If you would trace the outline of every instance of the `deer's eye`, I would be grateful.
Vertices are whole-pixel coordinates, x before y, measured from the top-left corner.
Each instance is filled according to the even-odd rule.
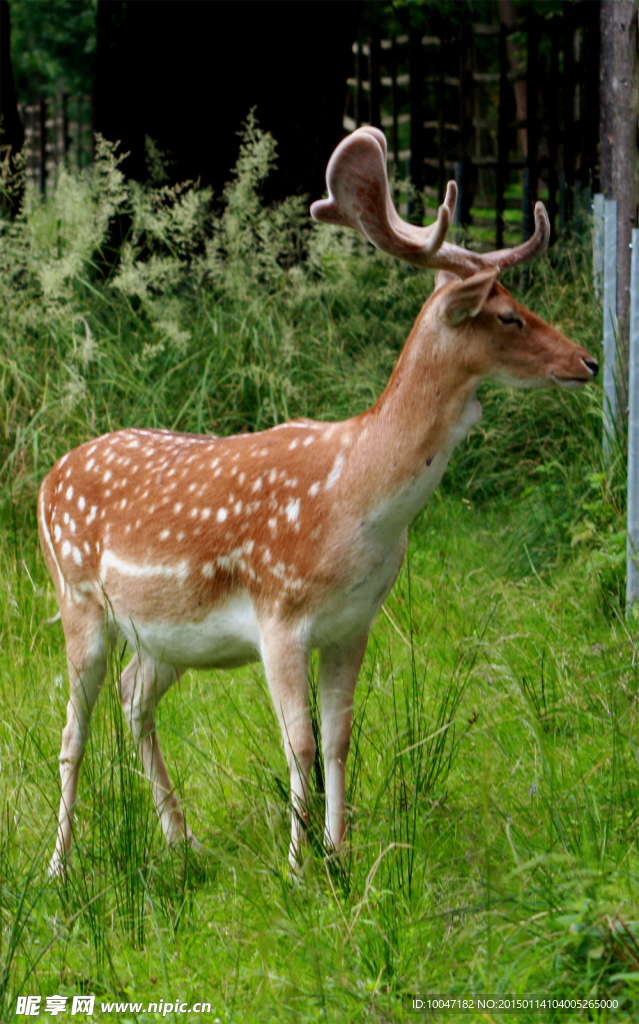
[[[498,315],[498,319],[503,325],[508,326],[516,326],[519,328],[523,328],[523,321],[517,316],[513,314],[506,314],[504,315]]]

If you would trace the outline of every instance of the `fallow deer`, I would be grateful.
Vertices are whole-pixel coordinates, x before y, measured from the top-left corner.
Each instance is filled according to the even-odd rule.
[[[475,391],[487,378],[518,387],[581,387],[599,372],[595,359],[516,301],[498,281],[499,270],[533,259],[546,248],[550,231],[543,204],[536,204],[534,235],[516,248],[481,255],[444,241],[457,198],[453,182],[431,227],[408,225],[395,211],[388,188],[384,135],[366,126],[349,135],[335,150],[327,169],[328,198],[312,205],[315,220],[350,226],[387,253],[418,266],[438,268],[436,289],[423,306],[383,393],[370,409],[343,422],[292,421],[261,432],[221,438],[150,429],[123,429],[86,442],[61,458],[42,482],[38,508],[41,547],[56,588],[66,643],[70,692],[60,758],[61,794],[57,841],[49,872],[61,873],[70,847],[79,771],[93,709],[106,673],[108,643],[119,633],[135,651],[120,680],[121,704],[144,763],[167,842],[195,842],[170,780],[155,729],[154,710],[163,695],[186,668],[230,668],[262,660],[288,759],[292,811],[290,862],[297,865],[305,835],[309,778],[316,747],[310,719],[307,672],[310,650],[319,649],[319,683],[326,800],[326,845],[337,851],[345,836],[345,775],[354,691],[371,627],[398,574],[406,551],[408,526],[438,485],[453,450],[482,415]]]

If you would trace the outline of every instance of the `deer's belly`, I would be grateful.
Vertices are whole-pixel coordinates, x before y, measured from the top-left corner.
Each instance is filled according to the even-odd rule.
[[[196,622],[180,619],[172,621],[152,621],[138,617],[134,620],[116,617],[118,628],[133,648],[139,647],[157,660],[174,665],[179,669],[194,668],[227,668],[236,667],[259,660],[260,632],[253,604],[247,595],[238,595],[212,611],[207,616]]]

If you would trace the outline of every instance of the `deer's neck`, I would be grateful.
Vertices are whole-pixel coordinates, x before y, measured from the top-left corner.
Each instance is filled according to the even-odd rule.
[[[404,348],[387,386],[375,405],[360,418],[360,430],[355,454],[359,468],[357,473],[360,497],[368,504],[368,520],[388,535],[402,531],[421,509],[439,483],[454,449],[481,416],[481,407],[476,398],[476,389],[480,379],[464,369],[455,353],[438,343],[439,335],[427,329],[418,321]]]

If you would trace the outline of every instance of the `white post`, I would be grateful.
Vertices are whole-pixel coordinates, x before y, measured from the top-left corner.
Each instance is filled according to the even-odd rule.
[[[639,229],[635,228],[632,232],[630,330],[629,343],[629,407],[628,430],[627,527],[627,566],[626,611],[628,615],[631,611],[634,603],[639,597]]]
[[[601,301],[602,293],[603,270],[604,260],[604,197],[603,193],[596,193],[593,197],[593,274],[595,298]]]
[[[604,290],[603,313],[603,354],[604,358],[603,379],[603,451],[605,460],[608,461],[615,444],[617,415],[616,359],[617,309],[617,200],[604,200]]]

